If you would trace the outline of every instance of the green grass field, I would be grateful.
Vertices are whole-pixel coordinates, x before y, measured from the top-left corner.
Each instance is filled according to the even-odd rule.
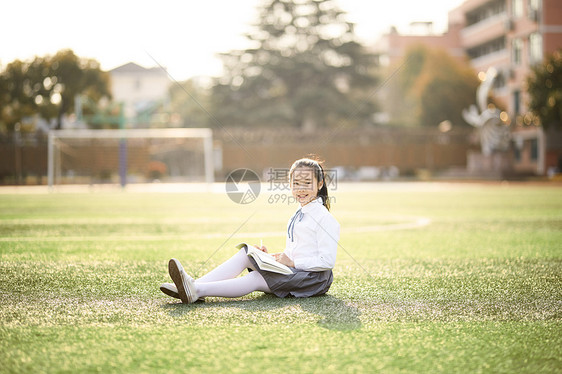
[[[0,373],[106,372],[143,373],[175,372],[360,373],[368,372],[497,373],[562,373],[562,188],[550,185],[502,184],[374,184],[370,190],[342,186],[335,193],[332,211],[342,229],[334,282],[327,296],[305,299],[280,299],[256,292],[240,299],[209,298],[206,302],[185,306],[159,292],[159,283],[169,281],[167,262],[172,256],[180,259],[189,273],[198,277],[232,255],[238,242],[263,240],[270,250],[283,248],[286,223],[296,206],[270,202],[264,193],[252,204],[236,205],[223,193],[130,193],[117,192],[32,194],[0,194]]]

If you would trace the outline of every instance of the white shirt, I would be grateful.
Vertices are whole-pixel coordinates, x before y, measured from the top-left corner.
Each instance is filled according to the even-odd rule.
[[[297,211],[294,216],[289,219],[287,227],[288,231],[284,253],[294,262],[295,268],[303,270],[314,271],[322,271],[332,269],[335,264],[338,244],[340,233],[340,225],[327,209],[322,203],[322,198],[318,198],[300,208],[303,216]],[[294,225],[291,231],[292,221]]]

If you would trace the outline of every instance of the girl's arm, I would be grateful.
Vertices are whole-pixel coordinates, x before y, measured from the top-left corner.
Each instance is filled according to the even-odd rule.
[[[317,222],[316,233],[316,247],[313,254],[296,259],[296,268],[311,271],[321,271],[331,269],[335,266],[340,230],[340,224],[331,216],[325,216],[324,218]]]

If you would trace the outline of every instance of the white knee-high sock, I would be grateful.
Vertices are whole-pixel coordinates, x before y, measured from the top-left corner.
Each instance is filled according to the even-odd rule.
[[[223,263],[202,277],[198,279],[194,282],[199,283],[214,282],[223,280],[232,279],[236,277],[240,274],[247,268],[254,268],[248,257],[244,249],[242,249],[233,256],[228,260]]]
[[[264,279],[257,271],[253,271],[244,276],[236,278],[211,282],[196,282],[195,284],[199,297],[204,297],[208,296],[233,298],[243,296],[254,291],[260,291],[269,293],[271,292]]]

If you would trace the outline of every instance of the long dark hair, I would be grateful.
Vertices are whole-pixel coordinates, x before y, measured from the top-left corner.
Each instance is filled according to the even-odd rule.
[[[290,169],[289,176],[292,181],[294,171],[296,168],[305,167],[310,168],[314,170],[314,174],[318,183],[321,181],[323,186],[317,191],[317,196],[322,198],[323,204],[330,211],[330,201],[328,195],[328,191],[325,179],[325,175],[324,170],[321,164],[323,162],[317,160],[311,157],[315,156],[308,156],[310,157],[300,159],[294,162]]]

